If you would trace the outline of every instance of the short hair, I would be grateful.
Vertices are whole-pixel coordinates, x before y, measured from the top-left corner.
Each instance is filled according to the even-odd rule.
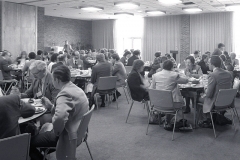
[[[210,51],[206,51],[205,54],[211,54],[211,52]]]
[[[222,52],[218,47],[217,50],[216,48],[212,54],[213,55],[211,56],[216,55],[220,56],[222,53]]]
[[[106,50],[102,49],[101,48],[100,53],[105,53],[105,51]]]
[[[61,80],[60,81],[65,83],[70,82],[71,78],[71,74],[69,69],[68,67],[64,65],[59,65],[61,66],[56,67],[53,72],[53,74],[52,72],[54,80],[59,79],[57,80]]]
[[[51,59],[51,62],[56,62],[57,60],[57,58],[59,54],[58,53],[54,53],[51,57],[50,61]]]
[[[96,52],[96,49],[93,49],[92,52]]]
[[[208,56],[207,54],[203,54],[202,56],[202,60],[204,60],[209,57]]]
[[[123,56],[126,57],[127,55],[131,55],[132,53],[130,51],[126,51]]]
[[[116,59],[118,61],[120,58],[118,54],[114,53],[113,55],[112,53],[112,59]]]
[[[43,53],[43,51],[42,50],[38,50],[37,53],[37,55],[42,55]]]
[[[65,54],[61,54],[57,56],[57,60],[61,62],[63,62],[65,60],[66,56]]]
[[[166,61],[167,60],[169,59],[165,56],[164,56],[162,57],[161,58],[162,63]]]
[[[133,55],[137,55],[135,56],[140,55],[140,51],[138,50],[134,50],[133,53]]]
[[[42,54],[44,55],[48,55],[48,52],[46,51]]]
[[[58,55],[59,54],[63,54],[63,51],[59,51]]]
[[[223,43],[219,43],[218,46],[218,48],[225,47],[225,45]]]
[[[188,56],[188,58],[187,56],[185,60],[188,60],[189,59],[192,64],[195,64],[195,60],[193,56]]]
[[[9,52],[5,50],[4,50],[2,54],[2,56],[6,56]]]
[[[159,51],[155,53],[155,57],[160,57],[161,56],[161,52]]]
[[[47,65],[44,61],[38,60],[35,61],[30,65],[29,70],[32,71],[32,70],[43,71],[47,69]]]
[[[231,64],[227,64],[229,65],[226,65],[226,69],[229,71],[233,71],[234,69],[234,68]]]
[[[171,60],[168,60],[164,61],[163,65],[163,69],[168,70],[168,71],[172,70],[173,66],[173,62]]]
[[[73,52],[72,56],[79,56],[81,54],[77,51]]]
[[[165,55],[169,60],[171,57],[171,55],[167,53]]]
[[[22,51],[20,55],[22,56],[23,54],[27,55],[27,52],[26,51]]]
[[[199,54],[199,50],[197,50],[193,52],[195,53],[193,54]]]
[[[224,63],[226,60],[226,59],[225,55],[221,54],[220,57]]]
[[[36,57],[36,56],[35,52],[30,52],[28,56],[30,60],[31,59],[35,59]]]
[[[100,53],[96,55],[96,60],[99,62],[104,62],[105,60],[105,55],[102,53]]]
[[[114,54],[115,52],[115,50],[113,49],[109,49],[109,53]]]
[[[85,50],[80,50],[80,54],[85,54]]]
[[[234,56],[236,59],[236,54],[234,53],[230,53],[230,56]]]
[[[139,70],[143,65],[144,67],[144,62],[142,60],[138,59],[136,59],[135,61],[134,59],[132,70]]]
[[[222,61],[220,57],[216,55],[213,55],[210,60],[210,63],[214,66],[220,68],[222,64]]]
[[[54,48],[51,48],[51,51],[54,51]]]

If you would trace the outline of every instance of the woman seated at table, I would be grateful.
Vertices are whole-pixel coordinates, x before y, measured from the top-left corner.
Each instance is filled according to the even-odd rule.
[[[27,52],[26,51],[22,51],[19,57],[17,57],[16,62],[16,64],[23,67],[28,59],[27,56]]]
[[[159,52],[156,52],[155,54],[155,58],[153,63],[151,67],[151,70],[149,72],[148,77],[153,77],[151,76],[157,72],[155,71],[161,67],[160,63],[161,64],[162,63],[161,54],[160,50]]]
[[[127,81],[131,94],[131,97],[136,101],[149,100],[149,97],[147,89],[149,87],[144,83],[145,81],[144,77],[139,73],[143,72],[144,68],[144,62],[141,60],[138,59],[133,62],[133,66],[132,70],[128,76]]]
[[[202,72],[201,67],[195,64],[195,60],[193,56],[189,56],[185,59],[186,67],[184,71],[185,75],[188,77],[192,77],[198,79],[203,75]],[[191,98],[186,97],[186,108],[184,112],[185,113],[189,113],[190,111],[190,100]],[[192,105],[193,103],[193,98],[192,100]]]
[[[230,53],[231,62],[233,67],[238,66],[239,66],[239,61],[240,60],[236,59],[236,54],[234,53]]]
[[[208,74],[208,71],[210,71],[209,68],[208,64],[208,60],[209,58],[207,54],[203,54],[202,57],[202,59],[198,64],[201,68],[203,74]]]
[[[185,77],[181,77],[178,72],[173,71],[173,62],[170,60],[166,60],[163,64],[163,69],[162,71],[157,73],[152,76],[152,82],[150,88],[150,89],[165,90],[171,90],[172,92],[173,100],[175,109],[176,108],[181,107],[184,105],[184,101],[178,86],[178,84],[184,84],[188,83],[188,79]],[[167,114],[169,115],[166,115],[166,122],[164,126],[166,129],[172,128],[172,126],[170,123],[171,119],[175,116]]]
[[[127,62],[131,55],[131,52],[130,51],[126,51],[123,56],[120,60],[124,65],[125,67],[127,64]]]

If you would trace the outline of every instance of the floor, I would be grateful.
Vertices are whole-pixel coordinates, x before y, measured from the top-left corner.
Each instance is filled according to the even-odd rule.
[[[119,110],[116,109],[116,103],[112,103],[109,107],[102,108],[95,110],[90,121],[88,143],[92,153],[94,160],[154,160],[152,159],[170,160],[240,160],[240,133],[239,135],[240,125],[236,118],[237,125],[237,129],[236,133],[231,125],[223,126],[218,126],[216,127],[218,137],[215,139],[212,129],[205,129],[201,128],[195,129],[191,132],[179,132],[175,133],[175,140],[171,141],[172,132],[164,130],[162,126],[156,125],[150,125],[148,135],[146,135],[147,119],[147,111],[143,108],[143,104],[135,102],[127,124],[125,122],[130,105],[127,103],[126,98],[121,89],[122,96],[119,99]],[[77,149],[77,159],[82,160],[89,160],[91,159],[85,144],[81,144]],[[193,109],[192,113],[185,116],[191,124],[193,122]],[[240,113],[240,99],[236,99],[236,106],[238,109],[238,113]],[[49,156],[51,160],[55,159],[54,153]],[[228,113],[225,115],[230,118],[230,114]]]

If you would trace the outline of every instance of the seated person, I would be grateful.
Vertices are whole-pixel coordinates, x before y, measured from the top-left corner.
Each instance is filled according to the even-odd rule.
[[[42,56],[42,61],[47,62],[45,63],[49,64],[49,53],[46,51],[45,51]]]
[[[230,53],[231,63],[233,67],[238,66],[239,66],[239,61],[240,60],[236,59],[236,54],[234,53]]]
[[[83,62],[83,67],[81,68],[86,69],[87,69],[92,67],[92,64],[87,61],[90,59],[91,59],[93,58],[89,56],[91,55],[86,55],[84,50],[81,50],[80,53],[80,58]]]
[[[133,64],[134,60],[135,60],[139,59],[140,55],[140,51],[138,50],[134,50],[133,53],[133,55],[128,59],[127,66],[133,66]]]
[[[218,56],[221,58],[222,62],[221,68],[225,70],[226,70],[226,59],[225,55],[221,54],[223,55]]]
[[[104,77],[111,76],[112,74],[112,64],[111,64],[107,61],[105,59],[105,55],[102,53],[99,54],[98,53],[96,57],[97,63],[92,69],[91,82],[94,86],[93,85],[93,90],[91,96],[92,97],[93,97],[97,90],[98,81],[100,77]],[[101,96],[102,101],[101,106],[101,107],[105,107],[105,96],[103,96],[105,95]]]
[[[144,81],[145,81],[144,77],[141,75],[141,71],[142,73],[144,69],[144,62],[142,60],[138,60],[138,59],[133,62],[133,66],[132,70],[128,76],[127,81],[131,94],[131,97],[136,101],[149,100],[149,97],[147,89],[148,86],[146,86]]]
[[[65,54],[61,54],[57,56],[57,63],[53,64],[52,66],[51,73],[52,73],[54,69],[61,65],[66,65],[67,60],[67,56]]]
[[[10,60],[10,56],[11,56],[10,52],[6,51],[3,51],[3,52],[0,58],[0,70],[2,71],[3,79],[6,80],[11,80],[12,78],[11,73],[10,75],[10,71],[14,70],[13,69],[12,64]]]
[[[166,53],[165,55],[167,58],[167,59],[172,61],[175,69],[176,67],[177,69],[177,64],[175,60],[170,54]]]
[[[19,57],[17,57],[16,61],[17,65],[19,65],[23,67],[28,59],[27,56],[27,52],[26,51],[22,51]]]
[[[29,61],[25,63],[25,64],[22,70],[23,75],[26,73],[24,72],[28,72],[30,65],[35,61],[36,55],[34,52],[30,52],[28,56],[29,57]]]
[[[83,66],[83,62],[80,58],[80,55],[78,51],[76,51],[72,54],[72,58],[68,59],[67,62],[67,66],[69,66],[76,69],[81,69]]]
[[[20,134],[20,130],[18,122],[19,118],[21,117],[25,118],[30,117],[35,114],[35,107],[31,106],[30,104],[26,103],[23,102],[18,95],[7,95],[9,96],[4,96],[0,97],[0,104],[1,102],[0,109],[0,115],[1,113],[0,120],[0,139],[6,138]]]
[[[184,84],[188,83],[188,79],[180,76],[177,72],[173,71],[173,64],[171,60],[166,60],[163,64],[163,70],[157,73],[152,76],[152,82],[150,88],[150,89],[165,90],[171,90],[172,92],[173,99],[174,105],[176,108],[184,106],[184,101],[180,91],[178,87],[178,84]],[[166,116],[166,120],[165,127],[171,127],[170,124],[171,119],[175,116],[167,114]]]
[[[42,60],[43,51],[42,50],[38,50],[37,53],[37,55],[35,59],[38,60]]]
[[[163,63],[167,60],[169,59],[165,56],[161,57],[162,64],[161,62],[160,67],[160,68],[155,71],[158,72],[162,71],[163,67]]]
[[[80,144],[81,140],[78,137],[79,129],[81,128],[78,127],[81,121],[84,114],[88,112],[89,107],[89,103],[87,98],[85,94],[82,89],[81,89],[75,85],[70,81],[71,77],[70,71],[67,66],[61,65],[56,68],[53,72],[53,83],[54,87],[60,91],[56,98],[56,102],[54,104],[50,102],[50,100],[45,97],[42,98],[43,104],[47,109],[52,111],[53,116],[52,123],[48,123],[44,125],[39,134],[36,135],[31,138],[30,157],[35,160],[42,160],[43,156],[37,149],[37,147],[56,147],[56,158],[60,160],[68,159],[76,159],[76,147]]]
[[[123,56],[120,60],[124,65],[125,66],[126,66],[129,58],[130,58],[131,54],[131,52],[127,50],[128,51],[125,51]]]
[[[208,84],[207,89],[205,94],[203,96],[203,100],[201,97],[198,101],[203,102],[203,115],[204,119],[203,122],[200,123],[202,127],[210,127],[212,126],[210,117],[209,113],[212,109],[214,107],[214,103],[216,100],[218,92],[221,89],[228,89],[232,88],[232,81],[233,77],[232,76],[229,72],[222,69],[221,66],[221,58],[218,56],[212,56],[210,60],[210,64],[209,66],[210,70],[214,70],[213,71],[210,75],[209,73]]]
[[[208,74],[208,71],[210,71],[209,68],[208,63],[208,59],[209,59],[208,55],[204,54],[202,55],[202,59],[198,64],[201,68],[203,74]]]
[[[189,56],[185,59],[186,67],[184,71],[185,75],[188,77],[192,77],[198,79],[203,75],[202,72],[201,67],[195,64],[195,60],[193,56]],[[185,113],[189,113],[191,111],[190,106],[190,98],[188,97],[186,97],[186,108],[184,112]],[[193,98],[192,101],[193,103]]]
[[[201,60],[200,55],[200,51],[196,50],[193,55],[193,56],[195,60],[195,64],[198,64]]]
[[[113,67],[112,76],[117,76],[117,78],[116,87],[118,88],[126,85],[125,81],[127,78],[126,70],[123,64],[120,60],[120,58],[118,54],[112,54],[112,61],[114,65]],[[114,97],[113,101],[116,101],[116,98],[118,98],[120,96],[121,96],[120,92],[119,92],[116,90],[117,97],[114,95]]]
[[[51,61],[47,67],[48,71],[51,72],[52,68],[53,65],[56,64],[58,55],[60,54],[56,53],[53,53],[52,57],[51,55],[50,61]]]
[[[149,72],[148,77],[153,77],[151,76],[157,72],[155,71],[161,67],[160,63],[161,64],[162,63],[161,54],[160,50],[159,52],[156,52],[155,54],[155,58],[153,63],[151,67],[151,70]]]

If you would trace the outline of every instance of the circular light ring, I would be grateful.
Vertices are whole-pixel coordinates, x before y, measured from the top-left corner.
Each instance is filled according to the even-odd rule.
[[[195,7],[193,8],[183,8],[184,11],[191,13],[199,12],[204,11],[200,8]]]
[[[114,13],[114,15],[123,15],[130,16],[134,16],[134,14],[133,13],[125,12],[116,12],[118,13]]]
[[[134,2],[114,2],[114,5],[118,7],[125,8],[135,8],[140,6],[140,3]]]
[[[79,7],[79,9],[87,11],[100,11],[105,9],[103,7],[93,6],[81,6],[83,7]]]
[[[150,15],[162,15],[167,13],[165,11],[155,10],[146,10],[145,12]]]

